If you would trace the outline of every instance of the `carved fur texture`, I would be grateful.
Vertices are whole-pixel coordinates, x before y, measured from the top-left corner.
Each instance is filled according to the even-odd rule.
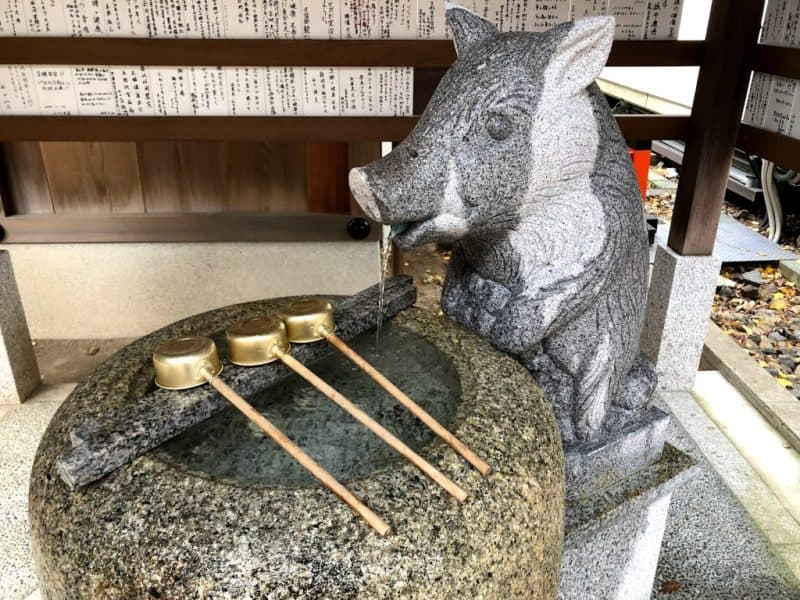
[[[563,24],[543,33],[501,33],[488,21],[461,7],[448,5],[447,16],[459,56],[443,79],[413,132],[388,155],[350,173],[350,186],[361,207],[375,220],[391,225],[399,246],[407,248],[430,242],[454,242],[454,251],[443,289],[442,308],[447,315],[518,358],[531,371],[551,399],[566,445],[592,443],[640,418],[649,403],[656,381],[655,370],[638,348],[646,297],[648,249],[641,197],[626,146],[606,100],[594,81],[605,63],[613,40],[614,18],[590,18]]]

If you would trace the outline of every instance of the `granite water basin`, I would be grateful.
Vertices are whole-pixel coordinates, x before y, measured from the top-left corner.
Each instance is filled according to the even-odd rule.
[[[219,335],[231,322],[255,313],[275,310],[281,299],[219,309],[151,334],[119,352],[80,385],[59,410],[41,441],[32,473],[29,508],[35,556],[43,597],[61,598],[552,598],[556,594],[564,523],[563,458],[553,412],[527,371],[512,359],[491,349],[484,341],[446,320],[412,308],[402,313],[390,324],[376,356],[370,332],[353,344],[494,468],[486,479],[346,361],[332,353],[312,367],[467,491],[467,501],[459,503],[308,386],[291,377],[248,398],[392,526],[392,535],[382,539],[328,491],[319,486],[232,410],[225,410],[87,487],[71,492],[57,476],[54,459],[69,447],[68,431],[85,420],[141,397],[152,386],[148,355],[159,341],[181,334]]]

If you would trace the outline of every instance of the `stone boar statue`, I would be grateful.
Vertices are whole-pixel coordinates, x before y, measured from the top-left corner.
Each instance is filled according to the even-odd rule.
[[[611,433],[637,421],[649,405],[656,379],[654,367],[639,350],[648,274],[648,245],[640,192],[621,132],[595,80],[606,61],[613,41],[614,21],[611,17],[589,18],[562,24],[542,33],[500,33],[490,22],[459,6],[447,5],[446,17],[456,45],[457,59],[442,80],[414,130],[384,158],[350,172],[350,187],[358,203],[373,220],[390,225],[397,244],[405,249],[429,242],[454,242],[453,253],[443,288],[442,308],[445,314],[516,357],[531,371],[551,400],[566,447],[600,442]]]

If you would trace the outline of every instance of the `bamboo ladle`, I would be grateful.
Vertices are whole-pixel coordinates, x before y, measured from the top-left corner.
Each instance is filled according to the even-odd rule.
[[[229,360],[235,364],[246,366],[264,364],[278,359],[347,412],[409,461],[458,500],[463,501],[466,497],[466,492],[420,456],[361,409],[319,377],[290,354],[285,325],[280,319],[268,316],[250,318],[235,325],[226,332]]]
[[[293,458],[370,525],[380,536],[384,536],[390,532],[390,526],[341,484],[321,466],[259,412],[218,377],[222,370],[222,366],[215,343],[211,339],[204,337],[186,337],[165,342],[157,347],[153,355],[153,362],[155,369],[155,382],[159,387],[176,390],[187,389],[208,383],[213,387]]]
[[[328,302],[320,298],[310,297],[293,301],[284,306],[279,312],[280,317],[286,325],[288,341],[292,343],[306,343],[326,340],[366,373],[377,383],[472,465],[485,476],[491,472],[491,467],[464,444],[365,359],[342,340],[335,332],[335,325],[332,307]]]

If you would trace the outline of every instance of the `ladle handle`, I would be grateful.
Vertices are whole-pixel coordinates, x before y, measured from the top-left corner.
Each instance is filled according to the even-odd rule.
[[[288,353],[281,352],[277,355],[285,364],[369,429],[459,501],[463,501],[466,497],[466,492],[420,456],[366,413],[337,391]]]
[[[326,339],[335,347],[367,374],[428,427],[485,476],[491,472],[491,467],[444,427],[438,421],[415,402],[365,359],[348,345],[335,333],[328,333]]]
[[[239,410],[261,429],[286,452],[306,469],[326,487],[335,494],[355,512],[361,516],[380,536],[385,536],[390,530],[390,526],[341,484],[321,466],[230,387],[218,378],[209,375],[207,379],[212,386]]]

